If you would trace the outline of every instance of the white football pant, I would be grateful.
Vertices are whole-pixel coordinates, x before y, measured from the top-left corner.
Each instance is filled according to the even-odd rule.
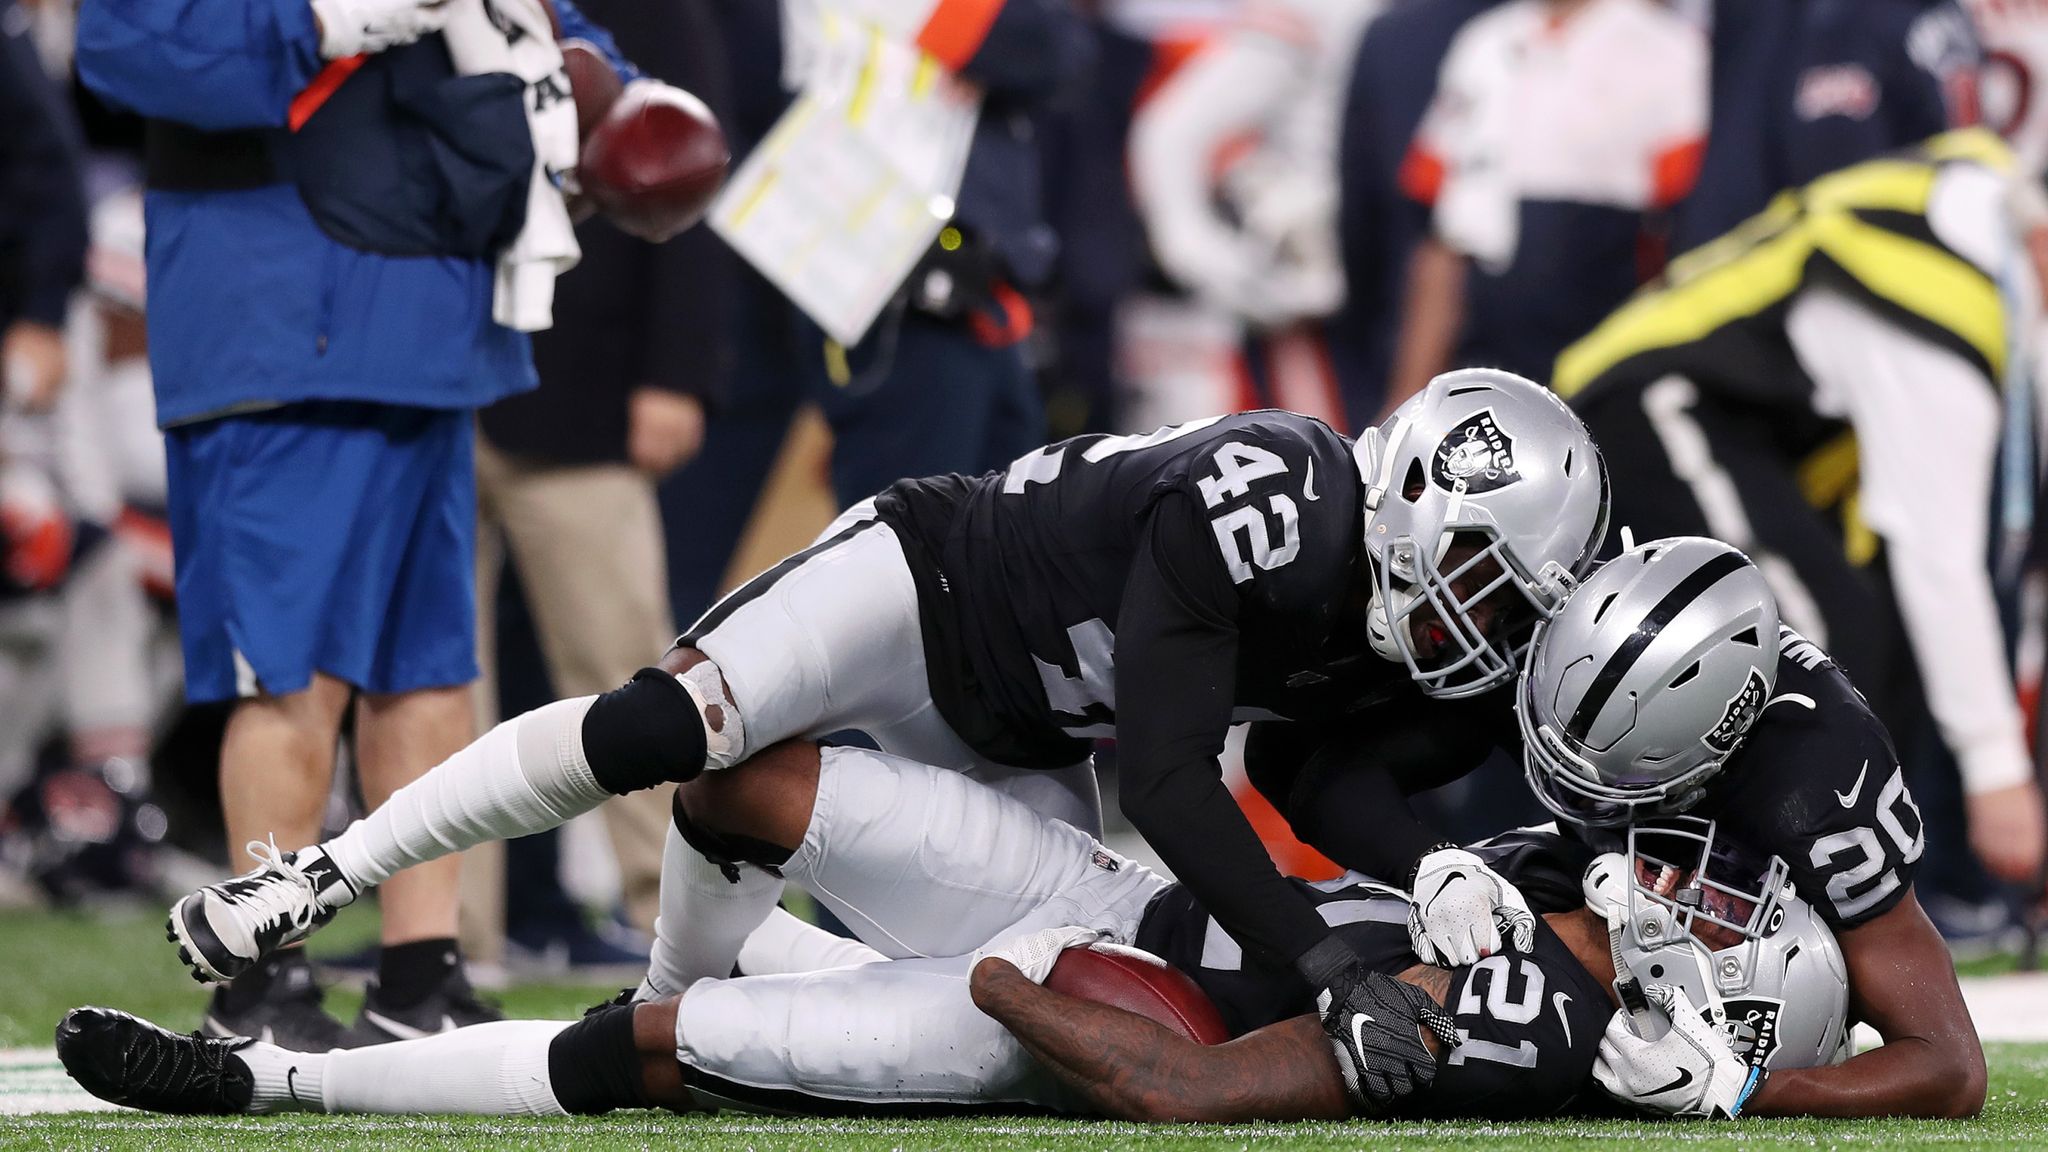
[[[1090,835],[963,775],[888,754],[850,748],[825,749],[816,805],[802,844],[782,871],[845,921],[887,961],[817,972],[700,980],[688,988],[677,1018],[677,1053],[704,1102],[793,1111],[834,1102],[859,1105],[1024,1103],[1069,1108],[1072,1103],[1002,1026],[973,1006],[967,989],[968,954],[980,946],[1049,927],[1076,925],[1098,928],[1113,942],[1131,943],[1146,909],[1167,883],[1151,871],[1108,850]]]

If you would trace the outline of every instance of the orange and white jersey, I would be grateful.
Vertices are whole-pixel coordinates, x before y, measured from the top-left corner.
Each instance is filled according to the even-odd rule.
[[[1985,53],[1979,87],[1980,108],[1985,124],[1999,132],[2011,143],[2025,170],[2038,176],[2048,173],[2048,8],[2048,0],[1963,0]]]
[[[1163,84],[1140,109],[1132,130],[1130,166],[1134,195],[1158,259],[1168,274],[1204,298],[1263,325],[1328,313],[1342,300],[1343,284],[1335,235],[1337,195],[1335,159],[1341,106],[1358,40],[1384,0],[1251,0]]]
[[[1406,194],[1435,208],[1435,228],[1444,242],[1495,269],[1511,264],[1518,242],[1518,206],[1525,201],[1561,201],[1641,211],[1667,206],[1689,191],[1696,176],[1708,125],[1708,44],[1701,28],[1654,0],[1592,0],[1563,14],[1549,0],[1514,0],[1473,19],[1457,34],[1441,68],[1438,91],[1412,143],[1400,177]]]

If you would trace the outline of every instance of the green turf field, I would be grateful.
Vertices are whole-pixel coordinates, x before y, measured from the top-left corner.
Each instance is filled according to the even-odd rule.
[[[564,1149],[702,1149],[714,1152],[863,1149],[940,1150],[1016,1149],[1132,1150],[1208,1149],[1559,1149],[1940,1148],[2048,1149],[2048,1045],[1991,1045],[1991,1098],[1984,1117],[1970,1122],[1746,1121],[1734,1124],[1599,1122],[1268,1125],[1197,1128],[1027,1119],[897,1122],[818,1121],[731,1115],[710,1118],[631,1113],[593,1120],[416,1119],[294,1116],[262,1119],[190,1120],[123,1113],[0,1116],[0,1149],[159,1149],[168,1152],[232,1149],[272,1151],[387,1148]],[[155,913],[104,922],[42,913],[0,914],[0,1049],[47,1049],[55,1022],[65,1009],[83,1003],[108,1003],[183,1029],[197,1024],[200,991],[178,968]],[[502,997],[508,1010],[517,1015],[567,1017],[612,991],[601,987],[521,988]],[[13,1089],[63,1083],[52,1059],[17,1053],[14,1066],[0,1069],[0,1112]],[[366,939],[369,919],[357,915],[316,936],[315,950],[342,951]],[[336,990],[332,1006],[346,1020],[355,1011],[354,997]]]

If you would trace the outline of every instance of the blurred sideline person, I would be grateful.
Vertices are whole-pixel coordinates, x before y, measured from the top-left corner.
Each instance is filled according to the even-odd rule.
[[[1708,61],[1706,39],[1693,24],[1654,0],[1514,0],[1471,19],[1458,32],[1444,60],[1435,96],[1401,165],[1401,191],[1431,209],[1432,228],[1411,256],[1385,411],[1393,408],[1452,362],[1491,364],[1540,380],[1559,350],[1628,296],[1647,274],[1638,265],[1655,216],[1680,201],[1692,189],[1707,134]]]
[[[1763,213],[1673,263],[1665,278],[1560,355],[1554,381],[1607,451],[1616,480],[1616,518],[1647,534],[1709,535],[1749,552],[1769,580],[1785,622],[1833,653],[1869,695],[1904,750],[1914,743],[1919,699],[1962,772],[1971,846],[1991,873],[2018,884],[2038,882],[2043,862],[2043,808],[2009,669],[1987,561],[2001,429],[2000,387],[2010,349],[2008,325],[2029,323],[2038,307],[2038,272],[2025,257],[2048,218],[1996,136],[1979,128],[1940,135],[1915,148],[1839,171],[1775,199]]]
[[[1781,190],[1805,184],[1831,171],[1978,121],[1979,51],[1968,18],[1953,0],[1712,0],[1711,128],[1696,187],[1677,216],[1673,251],[1689,250],[1721,234],[1762,209]]]
[[[1059,242],[1044,214],[1044,164],[1037,133],[1040,120],[1053,105],[1072,98],[1093,57],[1088,33],[1070,0],[939,0],[932,8],[916,44],[946,68],[982,89],[983,101],[956,200],[955,215],[857,346],[842,348],[805,317],[796,318],[794,341],[810,397],[820,405],[833,431],[831,482],[842,510],[902,478],[953,472],[972,474],[999,466],[1045,441],[1044,404],[1025,352],[1036,322],[1025,294],[1043,284],[1051,273]]]
[[[582,261],[558,280],[554,325],[532,339],[539,389],[500,401],[480,412],[477,460],[479,510],[487,533],[497,536],[518,574],[551,682],[557,695],[591,695],[626,680],[641,664],[651,644],[672,634],[663,526],[655,484],[694,457],[704,441],[706,399],[720,390],[729,367],[720,357],[725,311],[714,266],[727,258],[709,229],[694,229],[659,246],[626,234],[598,215],[576,229]],[[644,72],[722,105],[716,30],[706,0],[589,0],[583,6]],[[668,808],[666,789],[611,801],[602,809],[618,860],[627,916],[641,932],[652,931]],[[479,551],[479,604],[495,601],[498,567],[489,541]],[[480,619],[481,635],[491,636],[488,606]]]
[[[0,701],[0,799],[34,772],[33,790],[16,798],[31,872],[50,898],[67,903],[109,889],[157,891],[156,843],[166,831],[163,813],[149,802],[151,736],[177,680],[159,652],[165,621],[151,605],[170,598],[170,548],[163,522],[164,452],[154,421],[144,335],[142,212],[139,190],[126,188],[102,198],[91,213],[90,290],[72,308],[67,334],[68,379],[48,414],[11,407],[0,419],[0,517],[26,532],[0,580]],[[32,761],[48,737],[63,735],[62,758],[37,765]]]
[[[1345,301],[1328,330],[1332,355],[1350,410],[1366,414],[1383,410],[1411,259],[1415,248],[1430,231],[1429,209],[1402,192],[1400,175],[1409,147],[1434,96],[1445,54],[1465,23],[1500,0],[1430,0],[1389,5],[1364,31],[1343,99],[1338,157],[1338,230],[1345,284]]]
[[[559,55],[525,30],[548,19],[536,5],[484,11],[475,0],[329,0],[265,5],[241,0],[87,0],[80,11],[77,60],[83,82],[109,103],[149,116],[147,186],[150,363],[168,445],[169,495],[188,700],[236,700],[221,755],[221,791],[230,840],[274,854],[317,837],[343,713],[352,706],[364,799],[373,807],[473,735],[469,683],[475,676],[473,409],[534,384],[525,331],[543,325],[550,264],[514,260],[535,228],[563,219],[559,195],[534,177],[540,147],[564,144],[561,112],[529,107],[511,71],[539,84],[561,70]],[[296,951],[274,957],[213,994],[203,1026],[315,1049],[431,1032],[493,1014],[472,997],[456,951],[457,861],[400,876],[381,905],[383,956],[353,1032],[325,1013],[310,968]],[[554,0],[566,33],[597,42],[627,75],[605,35],[565,0]],[[499,63],[490,75],[458,76],[446,27],[464,31],[466,50]],[[464,164],[437,164],[452,139]]]
[[[1252,0],[1234,20],[1215,33],[1144,102],[1132,125],[1129,153],[1130,180],[1156,257],[1167,273],[1204,300],[1263,328],[1326,316],[1341,303],[1344,286],[1335,237],[1337,114],[1360,37],[1382,0]]]
[[[2001,134],[2013,148],[2021,166],[2038,179],[2048,175],[2048,93],[2040,87],[2048,77],[2048,6],[2010,3],[2005,0],[1962,0],[1962,6],[1969,14],[1984,54],[1976,90],[1983,125]]]
[[[82,173],[83,145],[75,116],[45,75],[29,31],[29,20],[13,0],[0,0],[0,372],[9,405],[47,412],[54,404],[66,376],[64,326],[72,292],[82,282],[87,241],[87,207]]]

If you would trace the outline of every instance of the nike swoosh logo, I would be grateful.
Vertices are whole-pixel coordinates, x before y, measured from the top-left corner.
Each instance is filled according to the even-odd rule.
[[[439,1027],[431,1030],[418,1028],[389,1018],[364,1008],[363,1013],[364,1018],[380,1028],[401,1039],[420,1039],[457,1029],[457,1025],[452,1017],[444,1014]]]
[[[1363,1036],[1365,1024],[1375,1022],[1372,1017],[1364,1013],[1358,1013],[1353,1017],[1354,1050],[1361,1066],[1358,1070],[1361,1074],[1365,1071],[1364,1064]]]
[[[297,1096],[295,1086],[295,1078],[298,1068],[294,1065],[288,1069],[287,1078],[287,1086],[288,1094],[294,1102],[304,1102]]]
[[[1692,1081],[1694,1075],[1687,1069],[1680,1069],[1673,1081],[1650,1091],[1646,1096],[1656,1096],[1685,1087]]]
[[[1558,1016],[1565,1035],[1567,1049],[1571,1049],[1572,1043],[1571,1026],[1565,1011],[1565,1004],[1572,999],[1567,993],[1558,992],[1553,995],[1553,1006]]]
[[[1315,490],[1315,461],[1312,456],[1308,461],[1303,491],[1304,498],[1308,501],[1317,501],[1321,498]]]
[[[1853,807],[1859,795],[1864,783],[1868,768],[1868,760],[1866,759],[1851,790],[1846,794],[1835,790],[1835,795],[1842,807],[1847,808]]]

